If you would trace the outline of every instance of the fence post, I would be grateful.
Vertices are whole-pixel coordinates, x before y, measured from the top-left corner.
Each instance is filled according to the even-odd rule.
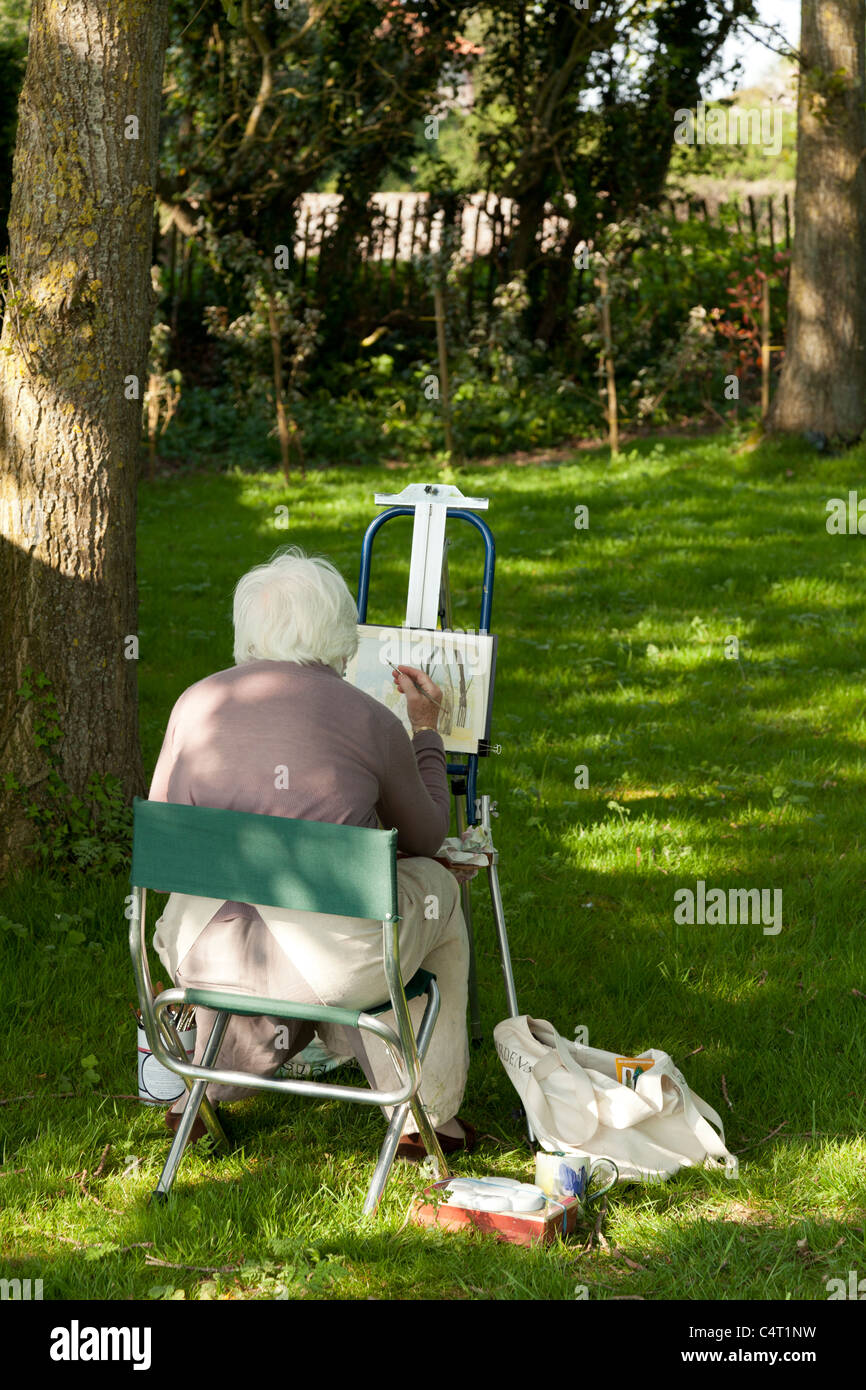
[[[406,275],[404,286],[403,303],[408,305],[412,287],[415,282],[415,276],[414,261],[417,225],[420,200],[418,194],[412,194],[413,204],[410,241]]]
[[[289,418],[285,405],[282,368],[282,346],[276,312],[275,295],[269,288],[267,293],[269,332],[272,354],[273,379],[278,432],[283,472],[287,483],[291,482],[290,473],[290,462],[291,446],[293,441],[298,452],[300,471],[303,477],[305,470],[303,456],[298,428],[294,420]]]
[[[480,222],[482,210],[482,206],[480,202],[476,210],[472,248],[469,264],[469,275],[466,308],[467,317],[471,325],[474,302],[474,290],[475,268]],[[485,196],[485,208],[486,206],[486,194]]]
[[[762,288],[761,356],[761,415],[762,423],[766,423],[769,411],[770,397],[771,330],[770,299],[769,277],[764,274]]]
[[[775,239],[774,216],[773,200],[772,195],[768,195],[768,216],[769,238],[771,254],[774,256],[775,252]]]
[[[307,263],[309,251],[309,238],[311,215],[311,208],[308,206],[304,223],[303,236],[303,256],[300,269],[299,282],[302,287],[306,285],[307,271]]]
[[[394,229],[394,245],[390,275],[388,297],[388,308],[392,308],[396,281],[402,218],[402,199],[398,199]]]
[[[499,280],[499,259],[503,243],[504,220],[501,208],[501,199],[497,198],[491,221],[491,243],[486,301],[488,321],[491,313],[494,290]]]
[[[749,212],[752,235],[755,252],[758,253],[759,249],[758,242],[758,232],[756,212],[753,196],[750,194],[747,199],[748,203]]]
[[[789,195],[785,192],[784,199],[785,235],[786,250],[790,250],[791,246],[791,223]]]
[[[444,302],[441,287],[437,278],[433,292],[435,311],[440,382],[440,394],[445,442],[450,461],[454,461],[454,450],[450,406],[450,396],[445,329]]]
[[[599,268],[596,283],[600,291],[599,307],[601,320],[604,362],[607,382],[609,440],[612,459],[619,453],[618,424],[618,411],[615,378],[607,267],[602,263]]]

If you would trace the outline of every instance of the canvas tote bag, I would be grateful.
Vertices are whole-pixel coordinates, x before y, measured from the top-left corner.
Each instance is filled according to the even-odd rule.
[[[721,1118],[711,1107],[694,1094],[668,1054],[649,1048],[640,1058],[648,1064],[632,1087],[617,1079],[617,1054],[581,1045],[561,1037],[549,1021],[522,1016],[501,1021],[493,1031],[497,1052],[521,1100],[540,1146],[548,1152],[579,1152],[615,1160],[622,1181],[663,1181],[683,1167],[700,1166],[722,1168],[729,1177],[738,1177],[738,1159],[726,1149]]]

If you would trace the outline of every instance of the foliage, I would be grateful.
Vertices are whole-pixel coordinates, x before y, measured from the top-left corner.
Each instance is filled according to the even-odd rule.
[[[485,10],[483,67],[479,75],[480,109],[505,107],[506,119],[493,121],[479,140],[490,184],[517,198],[521,209],[512,267],[519,269],[531,263],[546,203],[553,202],[572,223],[575,215],[585,220],[601,193],[608,196],[607,216],[627,216],[639,203],[654,203],[663,189],[673,145],[674,110],[696,104],[701,83],[717,69],[720,51],[739,18],[754,16],[753,0],[733,0],[721,7],[712,0],[671,0],[662,6],[651,0],[612,0],[609,4],[582,9],[550,0],[510,0]],[[573,233],[566,233],[566,254]]]
[[[761,367],[761,311],[764,283],[769,280],[771,307],[781,330],[774,336],[784,342],[787,313],[790,254],[786,252],[775,252],[773,270],[768,272],[760,268],[760,258],[753,257],[755,268],[751,273],[736,279],[727,291],[730,302],[725,309],[715,308],[710,312],[717,330],[728,344],[728,359],[744,381],[753,379]],[[773,366],[779,371],[785,354],[777,341],[773,346]]]
[[[288,399],[298,400],[317,347],[321,311],[311,306],[302,290],[293,280],[276,276],[270,263],[257,256],[248,242],[241,250],[235,237],[217,245],[220,260],[225,261],[227,245],[234,264],[243,263],[246,268],[243,282],[246,311],[229,321],[225,306],[211,304],[205,308],[205,322],[210,334],[224,345],[227,372],[237,404],[245,404],[255,392],[255,376],[268,376],[272,369],[272,330],[270,312],[272,306],[279,341]]]
[[[482,278],[469,315],[468,283],[471,270],[447,228],[444,250],[415,263],[430,305],[434,281],[443,288],[452,418],[457,450],[467,458],[557,444],[604,429],[603,386],[599,378],[600,333],[596,276],[602,262],[608,275],[621,420],[625,427],[718,413],[725,405],[725,378],[736,371],[745,408],[756,398],[759,381],[759,278],[770,275],[774,371],[779,365],[786,321],[787,252],[755,247],[750,235],[738,229],[732,206],[713,220],[679,218],[642,206],[630,217],[598,224],[595,240],[586,251],[587,269],[572,272],[569,331],[554,349],[533,338],[527,273],[519,272],[495,286],[487,309]],[[385,322],[345,360],[327,355],[321,344],[315,356],[305,356],[292,401],[293,418],[303,433],[307,460],[313,464],[438,457],[445,448],[434,326],[430,320],[391,328]],[[237,418],[215,392],[191,391],[166,436],[163,452],[169,457],[236,454],[257,458],[267,415],[267,355],[261,314],[256,348],[242,353],[233,345]],[[314,315],[308,290],[293,308],[295,324]],[[251,332],[247,311],[239,317],[243,337]]]
[[[6,787],[20,796],[27,815],[39,832],[34,848],[39,863],[62,875],[85,869],[89,871],[111,870],[128,865],[131,849],[132,812],[126,801],[119,779],[111,774],[90,776],[83,798],[74,794],[62,776],[60,748],[63,734],[58,721],[57,701],[46,674],[26,668],[18,695],[31,709],[34,747],[42,749],[46,765],[46,774],[36,785],[24,788],[12,774],[7,775]]]
[[[415,0],[400,4],[373,0],[339,0],[326,4],[290,3],[253,12],[244,4],[233,27],[221,15],[220,0],[188,0],[176,7],[167,59],[168,84],[160,196],[195,222],[201,217],[219,236],[238,230],[267,248],[287,239],[298,195],[330,179],[346,197],[347,213],[364,207],[385,168],[405,162],[414,143],[413,124],[431,109],[442,62],[463,7],[457,0],[431,8]]]
[[[713,376],[718,374],[720,366],[720,354],[716,338],[705,308],[699,305],[692,308],[682,332],[667,342],[657,363],[648,364],[640,369],[631,387],[631,395],[637,398],[635,413],[639,423],[658,417],[659,407],[672,388],[682,382],[687,373],[693,390],[696,386],[701,393],[701,403],[705,409],[714,409],[709,394]]]
[[[154,469],[157,437],[164,435],[175,414],[181,399],[182,375],[179,369],[168,366],[171,349],[170,326],[156,317],[151,328],[148,368],[148,384],[143,399],[143,421],[148,443],[151,477]]]

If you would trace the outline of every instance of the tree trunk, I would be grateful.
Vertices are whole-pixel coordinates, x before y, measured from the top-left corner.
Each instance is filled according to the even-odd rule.
[[[866,108],[866,0],[803,0],[798,128],[798,156],[794,238],[789,295],[787,349],[778,392],[769,417],[769,428],[783,432],[809,431],[847,442],[857,440],[866,428]]]
[[[57,702],[59,772],[74,793],[83,793],[90,774],[118,776],[127,796],[145,790],[137,720],[135,538],[137,466],[152,302],[150,263],[161,83],[167,32],[168,0],[92,0],[75,5],[33,0],[26,76],[20,104],[11,210],[7,307],[0,344],[0,806],[0,873],[34,836],[19,796],[5,786],[9,777],[36,794],[47,770],[32,703],[17,695],[26,668],[47,679]]]

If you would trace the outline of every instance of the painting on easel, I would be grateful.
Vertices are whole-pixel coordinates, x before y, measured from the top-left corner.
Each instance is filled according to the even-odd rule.
[[[496,647],[496,636],[456,630],[430,630],[362,625],[358,627],[359,649],[347,665],[346,680],[392,709],[411,735],[405,699],[394,684],[392,666],[408,665],[424,671],[443,692],[439,728],[447,751],[464,754],[477,753],[480,740],[489,740]]]

